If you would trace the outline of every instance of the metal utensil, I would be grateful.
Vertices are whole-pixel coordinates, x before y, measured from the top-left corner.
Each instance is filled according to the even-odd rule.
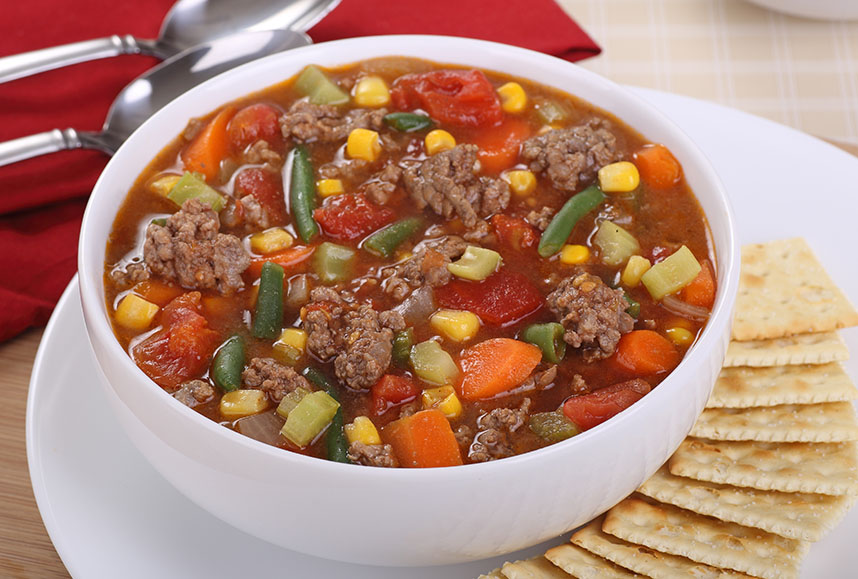
[[[246,32],[225,37],[189,49],[157,65],[127,85],[112,103],[101,132],[77,131],[71,128],[62,130],[57,129],[0,143],[0,166],[62,150],[80,148],[98,149],[111,156],[131,133],[154,113],[183,92],[223,72],[266,55],[311,44],[311,40],[305,34],[290,30],[269,30],[256,32]]]
[[[144,54],[166,59],[194,46],[241,31],[278,30],[292,29],[304,32],[310,28],[338,4],[338,0],[228,0],[179,0],[166,15],[157,39],[140,39],[130,35],[115,35],[105,38],[79,42],[0,58],[0,83],[80,62],[126,54]]]

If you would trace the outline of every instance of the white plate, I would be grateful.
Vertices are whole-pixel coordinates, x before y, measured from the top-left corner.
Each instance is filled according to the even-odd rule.
[[[85,335],[75,279],[64,294],[44,334],[31,379],[27,413],[28,460],[35,496],[50,537],[71,574],[80,578],[222,577],[255,576],[386,578],[473,578],[509,560],[533,556],[567,537],[499,558],[452,566],[407,569],[354,566],[309,557],[275,547],[236,530],[196,507],[161,478],[132,446],[110,414],[103,390],[96,384],[94,367]],[[741,112],[705,102],[649,90],[634,90],[668,114],[695,139],[717,168],[733,201],[742,244],[802,235],[807,239],[834,279],[853,300],[858,294],[855,253],[858,241],[854,220],[858,212],[855,178],[858,173],[858,159],[805,134]],[[858,508],[828,538],[812,547],[801,577],[846,577],[858,569]],[[858,353],[858,331],[843,332],[851,350]],[[852,378],[858,377],[858,360],[845,364]]]

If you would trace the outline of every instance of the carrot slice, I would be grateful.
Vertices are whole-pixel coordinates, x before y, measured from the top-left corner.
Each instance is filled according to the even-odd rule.
[[[198,133],[187,147],[180,154],[186,170],[203,174],[208,182],[218,176],[221,161],[229,155],[229,142],[227,129],[229,122],[235,113],[235,107],[227,107],[221,111]]]
[[[462,377],[459,387],[459,392],[464,399],[471,400],[487,398],[512,389],[524,382],[542,358],[542,351],[534,345],[508,338],[494,338],[479,343],[465,350],[460,357],[460,366],[462,370]]]
[[[266,262],[272,262],[285,268],[291,267],[306,261],[312,254],[315,248],[314,246],[300,246],[290,248],[258,258],[254,258],[246,271],[250,275],[255,278],[260,276],[263,264]]]
[[[679,163],[666,146],[658,144],[645,146],[636,152],[633,157],[636,166],[644,183],[654,189],[667,189],[678,183],[682,176],[682,170]]]
[[[391,445],[401,466],[423,468],[430,467],[453,466],[463,464],[459,447],[449,422],[442,412],[436,409],[428,409],[390,423],[381,429],[381,437],[386,443]]]
[[[133,293],[159,306],[163,307],[175,298],[184,293],[184,291],[181,287],[170,285],[154,279],[150,279],[138,283],[132,288]]]
[[[620,368],[634,375],[641,376],[656,374],[670,371],[679,363],[680,355],[673,344],[666,338],[652,330],[635,330],[622,336],[617,346],[615,362]]]
[[[531,135],[530,126],[526,122],[516,118],[507,118],[498,126],[485,128],[472,140],[480,149],[478,155],[482,168],[482,173],[496,174],[515,165],[519,154],[520,146]]]
[[[714,275],[710,264],[708,260],[704,260],[701,264],[701,269],[696,278],[688,285],[683,288],[679,293],[678,297],[686,303],[697,306],[707,308],[711,308],[714,303],[716,289]]]

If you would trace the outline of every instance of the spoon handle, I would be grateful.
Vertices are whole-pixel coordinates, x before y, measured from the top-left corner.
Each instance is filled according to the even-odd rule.
[[[146,51],[145,41],[141,41],[130,35],[114,35],[109,37],[73,43],[19,54],[0,58],[0,83],[6,82],[61,67],[86,61],[126,54],[135,54]]]
[[[23,160],[62,150],[81,148],[83,145],[77,132],[73,129],[54,130],[36,134],[0,143],[0,167]]]

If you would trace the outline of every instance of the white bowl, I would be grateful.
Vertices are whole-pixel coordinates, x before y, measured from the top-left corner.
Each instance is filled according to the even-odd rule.
[[[725,353],[738,279],[739,260],[729,205],[720,181],[705,157],[681,130],[646,103],[615,84],[565,61],[526,50],[484,41],[430,36],[390,36],[352,39],[315,45],[271,56],[223,74],[175,100],[137,130],[107,165],[94,189],[84,218],[79,251],[80,288],[87,330],[114,411],[130,438],[157,470],[194,503],[237,528],[280,546],[325,558],[376,565],[424,565],[454,563],[497,555],[533,545],[569,530],[610,508],[655,472],[687,434],[706,402]],[[330,66],[386,55],[404,55],[501,71],[565,90],[617,115],[649,139],[666,144],[682,164],[687,179],[707,215],[718,258],[718,294],[711,319],[697,343],[670,376],[640,402],[611,420],[570,440],[537,451],[494,462],[436,469],[383,469],[340,464],[287,452],[258,442],[223,427],[174,400],[138,369],[115,338],[108,319],[103,284],[105,246],[116,213],[132,183],[154,156],[180,132],[188,120],[236,98],[291,77],[308,63]]]
[[[854,0],[748,0],[749,2],[768,9],[798,17],[828,20],[851,20],[858,19],[858,3]]]

